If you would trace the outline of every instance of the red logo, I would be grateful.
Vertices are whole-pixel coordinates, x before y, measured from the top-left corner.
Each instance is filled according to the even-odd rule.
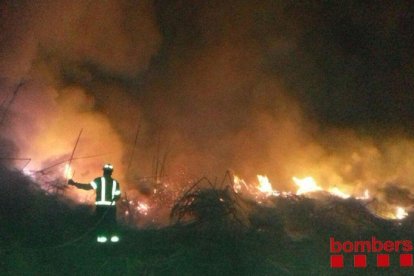
[[[411,240],[399,240],[393,241],[389,240],[383,241],[379,240],[375,237],[372,237],[371,240],[348,241],[340,241],[330,236],[330,264],[331,268],[342,268],[349,262],[353,261],[352,265],[356,268],[365,268],[368,266],[373,266],[385,268],[398,264],[401,267],[413,267],[413,245]],[[376,263],[368,263],[367,258],[368,254],[376,254]]]

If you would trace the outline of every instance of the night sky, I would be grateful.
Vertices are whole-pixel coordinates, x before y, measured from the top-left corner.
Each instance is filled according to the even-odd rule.
[[[254,179],[256,174],[267,174],[278,187],[291,189],[291,177],[312,175],[323,185],[337,185],[354,189],[396,183],[404,187],[412,187],[414,143],[412,122],[414,118],[414,5],[409,1],[144,1],[127,0],[123,1],[3,1],[0,5],[0,90],[1,116],[6,116],[1,133],[3,137],[2,148],[6,155],[25,156],[33,159],[32,166],[42,167],[45,162],[70,152],[79,129],[84,128],[84,135],[79,146],[79,156],[110,152],[109,158],[119,169],[119,177],[130,187],[137,185],[132,179],[153,174],[154,156],[166,156],[166,174],[172,176],[183,172],[193,175],[222,175],[228,168],[247,179]],[[89,161],[87,170],[78,164],[78,177],[87,179],[104,160]],[[6,109],[19,82],[23,84],[12,104]],[[133,149],[135,153],[132,169],[125,173]],[[138,143],[135,150],[134,139],[138,124],[140,128]],[[13,152],[9,143],[15,144]]]

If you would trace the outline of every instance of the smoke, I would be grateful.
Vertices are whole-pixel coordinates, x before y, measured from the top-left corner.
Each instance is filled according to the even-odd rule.
[[[217,176],[229,168],[248,180],[253,180],[256,174],[267,174],[277,189],[294,189],[291,177],[312,175],[323,186],[338,186],[352,193],[359,193],[366,188],[383,186],[390,182],[412,187],[411,175],[414,170],[414,164],[410,157],[414,151],[410,122],[414,119],[413,106],[413,5],[408,1],[395,1],[391,4],[376,5],[354,1],[343,3],[280,1],[243,2],[237,1],[212,1],[196,3],[185,1],[125,1],[36,1],[6,1],[1,5],[0,78],[2,98],[7,99],[19,81],[25,81],[8,113],[4,127],[8,127],[7,137],[12,139],[22,155],[32,158],[31,169],[39,169],[47,162],[70,154],[79,131],[84,130],[75,156],[104,155],[100,157],[76,161],[73,165],[76,171],[75,177],[86,181],[95,176],[103,162],[114,162],[116,176],[128,187],[138,186],[137,177],[154,175],[154,162],[163,167],[163,173],[172,177],[179,175],[184,171],[194,176]],[[136,146],[133,140],[138,127],[139,134]]]
[[[4,31],[2,37],[1,52],[4,59],[1,68],[2,92],[6,106],[18,82],[23,82],[14,101],[4,113],[3,135],[12,139],[19,149],[19,154],[32,158],[29,168],[37,171],[73,151],[78,132],[83,128],[83,133],[76,151],[76,157],[98,155],[98,158],[73,161],[77,176],[85,179],[94,175],[104,161],[116,164],[117,171],[122,173],[124,165],[123,161],[124,147],[121,140],[120,129],[128,129],[128,120],[122,123],[121,118],[130,117],[139,118],[139,110],[128,110],[132,97],[125,92],[125,79],[131,78],[145,69],[159,42],[159,36],[152,20],[151,3],[147,1],[123,2],[110,1],[103,3],[97,3],[81,1],[41,1],[37,3],[22,1],[7,1],[2,4],[2,24]]]

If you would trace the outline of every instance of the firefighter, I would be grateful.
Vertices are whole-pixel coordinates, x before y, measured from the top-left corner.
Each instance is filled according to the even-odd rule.
[[[96,178],[88,184],[78,183],[69,178],[68,184],[84,190],[90,190],[94,189],[96,192],[96,199],[95,203],[96,207],[95,212],[96,217],[99,222],[97,229],[97,242],[101,243],[112,242],[119,242],[119,237],[116,231],[116,202],[120,197],[121,192],[118,181],[112,178],[113,166],[110,164],[105,164],[103,168],[103,176]]]

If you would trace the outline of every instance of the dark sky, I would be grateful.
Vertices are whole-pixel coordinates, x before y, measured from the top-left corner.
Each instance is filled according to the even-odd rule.
[[[290,90],[290,94],[303,103],[303,107],[313,112],[320,122],[348,126],[371,124],[401,124],[409,129],[407,122],[412,119],[413,61],[414,25],[413,19],[414,5],[409,1],[394,1],[383,4],[372,1],[347,1],[343,3],[335,1],[227,1],[223,3],[216,1],[201,5],[193,5],[183,2],[166,5],[161,1],[157,3],[158,21],[163,38],[163,46],[160,52],[163,58],[196,59],[196,55],[228,42],[242,52],[242,56],[237,56],[246,76],[251,73],[265,74],[272,78],[279,78]]]
[[[267,174],[283,187],[290,187],[288,183],[293,175],[313,175],[326,185],[345,185],[356,187],[393,181],[414,186],[410,176],[414,170],[411,157],[414,150],[412,121],[414,116],[414,4],[410,1],[147,1],[125,0],[121,1],[3,1],[0,7],[0,75],[1,101],[7,103],[15,86],[23,79],[26,83],[15,102],[13,112],[31,109],[29,129],[26,121],[9,119],[10,137],[24,155],[41,156],[39,142],[33,143],[22,138],[25,128],[31,137],[54,136],[67,140],[68,152],[83,122],[86,129],[108,129],[109,133],[96,150],[112,148],[118,153],[115,159],[125,171],[133,147],[136,125],[140,122],[140,134],[132,174],[141,176],[151,174],[154,156],[168,153],[166,171],[171,175],[184,170],[196,175],[220,175],[229,168],[249,179],[258,173]],[[69,123],[64,129],[52,128],[46,118],[59,118],[60,125],[76,120],[77,124]],[[22,100],[25,93],[40,101]],[[87,142],[94,143],[99,135],[90,135]],[[43,153],[50,158],[53,153]]]

